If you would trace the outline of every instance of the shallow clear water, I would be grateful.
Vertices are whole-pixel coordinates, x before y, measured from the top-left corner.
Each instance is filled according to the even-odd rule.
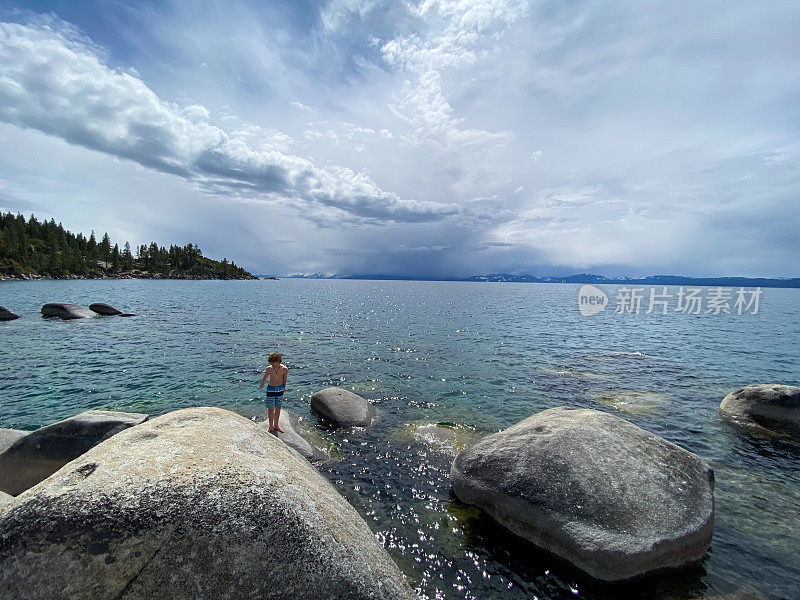
[[[747,586],[775,598],[800,598],[800,443],[751,438],[728,426],[716,415],[719,403],[726,393],[753,382],[800,383],[800,290],[765,289],[758,315],[620,315],[610,312],[582,318],[577,309],[577,285],[313,280],[275,281],[53,281],[0,283],[0,303],[24,318],[0,324],[0,427],[32,429],[90,408],[144,411],[153,415],[188,406],[217,405],[254,417],[265,412],[257,386],[269,352],[280,349],[291,369],[285,406],[315,423],[308,410],[310,393],[329,385],[343,385],[377,402],[382,416],[370,430],[320,432],[342,450],[343,458],[320,468],[361,513],[424,598],[693,598],[728,593]],[[706,458],[716,470],[715,536],[705,562],[691,570],[623,586],[601,586],[521,542],[452,497],[448,477],[452,450],[414,439],[405,423],[447,421],[466,427],[467,437],[477,437],[506,427],[535,412],[558,405],[588,406],[615,413]],[[38,313],[43,303],[56,301],[85,304],[100,300],[138,314],[133,318],[94,318],[75,321],[45,320]]]

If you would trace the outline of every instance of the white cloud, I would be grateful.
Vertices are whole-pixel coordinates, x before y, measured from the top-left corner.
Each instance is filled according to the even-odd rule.
[[[52,27],[3,23],[0,27],[0,119],[17,126],[36,129],[79,145],[133,161],[150,168],[184,177],[210,192],[266,202],[283,199],[303,208],[310,215],[329,214],[348,219],[422,221],[439,219],[459,212],[458,206],[402,199],[379,188],[370,178],[351,169],[335,166],[317,167],[309,160],[280,151],[289,139],[279,132],[266,132],[254,126],[227,132],[211,123],[209,111],[201,105],[182,107],[162,100],[139,79],[105,64],[91,43],[74,35],[72,30],[61,31]]]
[[[156,3],[111,3],[101,11],[92,5],[74,13],[77,25],[107,33],[108,51],[93,45],[68,25],[41,17],[33,27],[42,37],[29,52],[18,46],[0,59],[0,115],[14,125],[0,124],[15,151],[30,136],[29,158],[49,153],[43,134],[18,127],[32,127],[73,143],[29,169],[0,152],[0,176],[10,183],[3,191],[23,204],[45,203],[52,214],[83,214],[82,224],[120,219],[134,194],[154,196],[138,231],[160,231],[161,210],[173,200],[184,208],[195,198],[206,211],[195,222],[202,246],[224,248],[229,234],[202,231],[203,222],[216,224],[235,212],[246,240],[237,247],[255,268],[278,269],[262,257],[268,236],[249,246],[249,237],[280,213],[281,238],[287,240],[280,267],[286,271],[371,272],[460,275],[502,270],[562,274],[574,269],[707,274],[796,275],[800,151],[797,105],[800,56],[795,50],[800,14],[792,1],[779,0],[757,10],[743,3],[647,3],[474,0],[369,0],[325,1],[320,12],[304,3],[207,0],[203,12],[177,0]],[[101,191],[93,174],[105,164],[115,174],[122,163],[131,180],[151,182],[116,187],[109,177]],[[358,227],[366,222],[391,222],[391,227]],[[46,203],[65,198],[63,210]],[[75,142],[106,154],[78,149]],[[391,248],[414,248],[404,255]]]
[[[364,150],[364,144],[374,142],[390,140],[394,137],[391,131],[384,128],[377,130],[345,121],[339,121],[334,123],[326,121],[313,122],[313,128],[306,129],[303,134],[303,138],[308,142],[320,139],[328,140],[349,147],[355,147],[362,151]]]
[[[468,145],[511,140],[515,135],[507,131],[493,132],[477,128],[465,127],[466,119],[457,115],[446,95],[443,82],[443,73],[474,65],[490,52],[493,44],[502,44],[502,28],[512,23],[526,14],[528,6],[522,2],[507,2],[503,0],[459,1],[427,0],[417,6],[409,5],[410,12],[427,23],[422,32],[399,36],[382,43],[379,49],[387,65],[402,72],[408,79],[396,96],[392,108],[395,113],[416,128],[409,140],[418,144],[428,140],[438,141],[449,149]]]
[[[347,25],[354,18],[362,18],[378,7],[379,2],[372,0],[338,0],[330,2],[322,9],[320,17],[322,23],[325,30],[330,31],[336,31]]]

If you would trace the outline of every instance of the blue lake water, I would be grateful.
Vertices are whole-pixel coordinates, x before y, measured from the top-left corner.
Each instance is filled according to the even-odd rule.
[[[265,414],[258,386],[269,352],[281,350],[290,369],[285,406],[315,424],[308,408],[310,393],[329,385],[344,386],[374,401],[382,414],[375,426],[365,431],[319,431],[340,448],[343,459],[322,465],[321,470],[359,511],[424,598],[700,598],[751,588],[771,598],[800,598],[800,443],[752,438],[721,422],[716,410],[725,394],[752,382],[800,384],[800,290],[764,289],[758,314],[617,314],[610,310],[585,318],[577,310],[578,285],[318,280],[273,281],[158,281],[134,280],[1,282],[0,303],[23,317],[0,325],[0,427],[33,429],[93,407],[159,414],[190,406],[211,405],[229,408],[251,417]],[[702,564],[687,571],[620,586],[595,584],[551,557],[535,551],[451,496],[448,475],[452,452],[413,437],[409,423],[450,421],[474,438],[507,427],[537,411],[560,405],[598,408],[623,417],[709,460],[716,472],[716,522],[712,547]],[[101,301],[138,314],[132,318],[95,318],[71,321],[41,319],[41,304],[58,301],[85,304]],[[617,286],[604,288],[613,298]]]

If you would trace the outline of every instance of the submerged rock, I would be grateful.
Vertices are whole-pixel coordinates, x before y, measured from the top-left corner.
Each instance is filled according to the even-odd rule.
[[[123,314],[123,311],[104,303],[94,303],[89,306],[90,310],[98,314],[106,316],[121,315]]]
[[[392,432],[391,437],[395,440],[403,442],[415,441],[428,447],[446,454],[454,455],[476,441],[481,436],[474,429],[447,422],[416,421],[405,424]]]
[[[501,432],[485,438],[458,454],[452,465],[451,480],[455,495],[465,503],[478,506],[509,530],[564,559],[595,578],[607,581],[625,580],[663,569],[675,568],[699,561],[708,549],[714,529],[713,470],[697,456],[622,419],[600,411],[560,407],[540,412]]]
[[[0,586],[9,597],[92,600],[169,598],[175,600],[207,598],[322,599],[413,599],[413,594],[401,573],[359,515],[317,470],[265,430],[241,416],[218,408],[193,408],[169,413],[116,435],[16,499],[12,509],[0,518]]]
[[[698,600],[774,600],[762,592],[761,592],[750,587],[743,587],[731,593],[722,595],[706,596],[695,599]]]
[[[2,428],[4,429],[0,429],[0,455],[3,452],[15,442],[19,439],[30,433],[29,431],[18,430],[14,429]]]
[[[314,393],[311,397],[311,408],[326,420],[334,425],[345,427],[356,426],[365,427],[370,425],[376,416],[377,412],[374,406],[358,395],[348,390],[337,387],[330,387]]]
[[[800,387],[775,384],[758,384],[748,386],[727,395],[721,403],[719,410],[721,416],[734,424],[748,428],[756,433],[800,435]]]
[[[669,400],[668,396],[657,392],[638,390],[617,390],[598,394],[596,397],[598,402],[617,411],[632,415],[640,415],[645,416],[653,414],[665,406]]]
[[[557,367],[550,365],[541,365],[543,366],[536,367],[541,371],[550,375],[568,378],[585,379],[611,379],[615,377],[610,374],[594,371],[582,370],[566,367]]]
[[[18,437],[0,456],[0,490],[13,495],[17,495],[48,477],[67,463],[83,454],[94,446],[126,428],[142,423],[148,418],[146,414],[91,410]]]
[[[319,446],[311,443],[311,441],[299,433],[300,425],[298,417],[292,413],[286,410],[282,410],[280,417],[279,425],[284,429],[284,433],[276,431],[270,432],[284,443],[295,450],[310,462],[322,462],[328,459],[329,455]],[[259,424],[260,427],[267,429],[269,425],[268,421]]]
[[[41,312],[43,317],[58,317],[67,320],[74,319],[85,318],[93,314],[88,308],[79,305],[64,303],[48,303],[42,307]]]
[[[6,321],[18,319],[19,315],[15,314],[4,307],[0,305],[0,321]]]

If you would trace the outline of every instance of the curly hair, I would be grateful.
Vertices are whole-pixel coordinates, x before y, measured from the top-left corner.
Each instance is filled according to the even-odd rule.
[[[282,356],[279,352],[274,352],[269,355],[268,360],[269,364],[276,363],[281,363],[282,361]]]

